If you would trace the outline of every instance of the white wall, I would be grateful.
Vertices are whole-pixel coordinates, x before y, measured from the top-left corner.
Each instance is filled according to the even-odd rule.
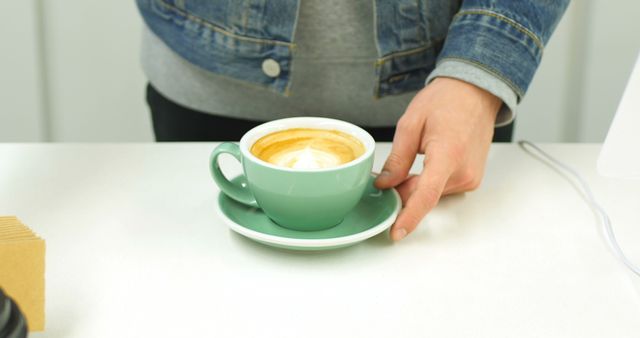
[[[73,0],[44,1],[45,19],[45,50],[50,102],[51,132],[53,141],[152,141],[152,131],[148,115],[148,110],[143,100],[145,80],[139,65],[139,46],[141,23],[134,1]]]
[[[0,25],[0,141],[42,141],[46,139],[46,123],[43,118],[40,79],[41,74],[37,36],[38,25],[36,24],[37,10],[36,3],[32,1],[1,1],[0,6],[0,13],[3,13]]]
[[[7,13],[0,22],[0,41],[4,41],[0,58],[0,141],[152,141],[152,132],[148,110],[144,101],[144,77],[139,66],[139,41],[142,22],[132,1],[66,0],[25,0],[0,3],[0,12]],[[547,47],[542,64],[519,110],[515,137],[540,141],[602,141],[615,110],[640,45],[640,22],[634,15],[640,12],[640,1],[620,0],[613,6],[605,0],[582,1],[574,0]]]
[[[585,141],[602,141],[606,135],[607,128],[610,124],[640,49],[640,2],[636,0],[617,0],[614,6],[612,1],[595,1],[591,2],[589,21],[584,34],[589,37],[584,52],[584,69],[588,70],[584,75],[580,108],[583,118],[578,121],[577,139]]]
[[[562,141],[567,140],[564,136],[567,112],[565,102],[573,99],[569,89],[573,82],[570,71],[572,63],[571,56],[571,49],[575,44],[576,27],[578,16],[575,0],[568,9],[549,42],[545,48],[540,66],[526,94],[517,110],[517,117],[514,135],[515,139],[528,139],[538,141]]]

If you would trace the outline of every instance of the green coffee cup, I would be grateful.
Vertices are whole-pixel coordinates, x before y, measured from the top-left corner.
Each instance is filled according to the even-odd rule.
[[[364,129],[347,122],[333,119],[313,117],[297,117],[271,121],[253,128],[242,137],[239,143],[223,143],[214,149],[210,158],[210,168],[214,180],[223,193],[238,202],[260,209],[278,225],[296,230],[310,231],[326,229],[338,225],[357,204],[363,195],[371,173],[374,157],[375,141]],[[352,161],[334,167],[321,169],[295,169],[276,165],[262,160],[250,152],[251,146],[262,137],[276,132],[295,128],[303,128],[335,130],[356,137],[364,146],[364,153]],[[226,153],[233,156],[241,163],[243,170],[243,177],[238,184],[231,183],[223,174],[218,163],[219,156]]]

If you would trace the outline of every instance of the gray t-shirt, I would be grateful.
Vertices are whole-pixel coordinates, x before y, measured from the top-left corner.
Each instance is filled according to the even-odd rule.
[[[295,116],[320,116],[337,118],[365,126],[394,126],[416,92],[411,92],[379,99],[373,97],[373,91],[375,80],[374,65],[377,55],[374,38],[373,5],[371,0],[302,0],[294,39],[297,45],[293,58],[292,79],[289,97],[237,80],[212,73],[193,65],[176,54],[148,29],[144,31],[142,54],[143,69],[152,85],[160,92],[172,100],[189,108],[213,114],[255,120],[267,120]]]

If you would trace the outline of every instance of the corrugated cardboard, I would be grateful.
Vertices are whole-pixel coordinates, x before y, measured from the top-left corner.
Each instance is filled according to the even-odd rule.
[[[0,287],[17,303],[24,314],[30,331],[43,331],[45,323],[45,282],[44,278],[45,266],[45,242],[13,216],[0,217]]]

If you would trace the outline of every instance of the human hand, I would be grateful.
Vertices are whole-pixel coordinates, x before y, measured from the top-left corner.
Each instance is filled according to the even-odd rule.
[[[415,96],[398,122],[391,152],[375,184],[380,189],[396,187],[401,196],[403,207],[391,230],[391,239],[400,240],[413,231],[426,214],[437,204],[441,196],[477,189],[481,181],[490,144],[493,136],[495,119],[501,104],[501,100],[487,91],[466,82],[455,79],[441,77],[434,80]],[[409,176],[409,171],[418,153],[425,154],[423,172],[418,176]]]

